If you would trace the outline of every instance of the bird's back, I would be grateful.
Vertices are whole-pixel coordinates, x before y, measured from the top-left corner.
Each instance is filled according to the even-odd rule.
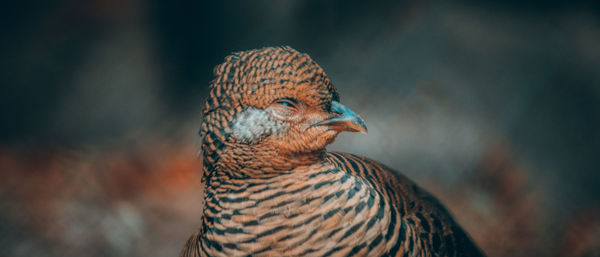
[[[396,245],[386,253],[390,256],[398,255],[403,256],[484,256],[472,240],[454,220],[445,207],[433,196],[399,173],[375,161],[359,156],[346,153],[330,152],[327,157],[328,161],[340,169],[366,180],[392,207],[392,216],[396,216],[396,225],[388,227],[391,232],[399,235]],[[403,255],[408,252],[413,254]]]

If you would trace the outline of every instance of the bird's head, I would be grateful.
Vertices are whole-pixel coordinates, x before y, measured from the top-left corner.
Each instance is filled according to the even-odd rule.
[[[325,147],[332,142],[341,131],[367,132],[366,125],[360,117],[339,102],[338,94],[322,69],[308,55],[300,53],[288,47],[278,47],[253,50],[236,53],[227,57],[224,62],[216,67],[214,71],[216,77],[211,84],[209,96],[204,107],[204,118],[201,129],[202,145],[205,164],[234,169],[247,168],[259,168],[263,170],[278,170],[312,162],[322,158]]]

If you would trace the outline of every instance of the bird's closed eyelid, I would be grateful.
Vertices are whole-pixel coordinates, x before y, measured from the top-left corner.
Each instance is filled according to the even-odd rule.
[[[272,102],[286,107],[293,108],[299,108],[299,104],[297,100],[293,98],[285,97],[284,98],[280,98],[275,100],[276,101]]]
[[[279,98],[273,101],[269,108],[273,111],[274,114],[280,118],[284,119],[288,119],[294,117],[298,114],[302,112],[302,107],[300,103],[296,99],[292,98],[285,97],[283,98]]]

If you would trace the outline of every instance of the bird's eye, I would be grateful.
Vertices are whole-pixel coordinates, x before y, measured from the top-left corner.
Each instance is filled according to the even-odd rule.
[[[290,108],[297,108],[296,105],[295,101],[293,99],[289,99],[285,98],[283,99],[279,99],[274,103]]]
[[[271,108],[275,115],[283,119],[291,118],[300,112],[299,104],[298,103],[295,99],[289,98],[282,98],[275,100],[271,106]]]

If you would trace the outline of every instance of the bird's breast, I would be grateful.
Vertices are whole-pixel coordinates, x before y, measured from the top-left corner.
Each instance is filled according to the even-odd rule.
[[[351,253],[359,255],[380,255],[392,246],[383,239],[392,239],[392,234],[386,235],[387,229],[392,219],[389,206],[380,195],[365,180],[328,165],[319,165],[305,168],[273,178],[260,180],[230,180],[207,186],[207,192],[203,236],[201,248],[206,255],[215,256],[259,255],[272,256],[295,256],[316,255],[345,256]]]

